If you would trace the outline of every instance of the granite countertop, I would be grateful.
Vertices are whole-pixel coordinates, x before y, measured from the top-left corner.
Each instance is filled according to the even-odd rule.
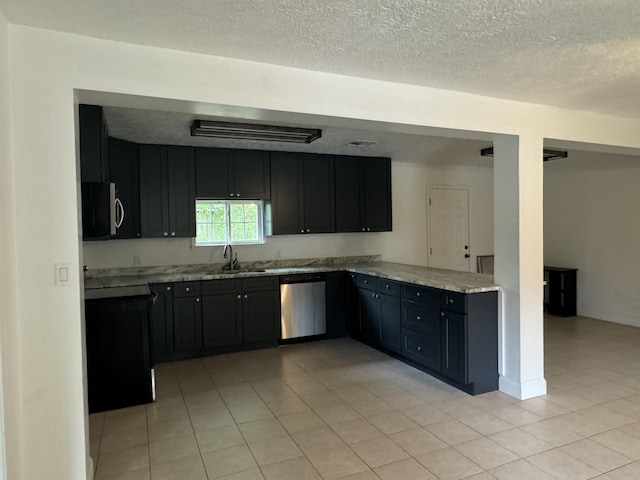
[[[370,275],[397,281],[464,293],[475,293],[500,290],[495,283],[492,275],[438,269],[379,261],[379,257],[340,257],[336,258],[310,259],[245,263],[238,273],[222,273],[222,265],[208,264],[194,265],[141,267],[90,270],[85,273],[85,289],[145,284],[188,281],[211,280],[294,274],[299,273],[317,273],[339,271],[346,271]]]

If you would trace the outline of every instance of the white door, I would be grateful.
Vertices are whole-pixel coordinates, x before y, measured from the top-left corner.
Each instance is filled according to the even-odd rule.
[[[428,187],[428,216],[429,266],[435,268],[441,268],[459,271],[470,271],[469,218],[468,188]]]

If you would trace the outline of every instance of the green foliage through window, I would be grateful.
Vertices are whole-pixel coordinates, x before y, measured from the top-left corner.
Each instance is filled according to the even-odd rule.
[[[226,201],[196,200],[196,245],[252,244],[263,243],[262,201]]]

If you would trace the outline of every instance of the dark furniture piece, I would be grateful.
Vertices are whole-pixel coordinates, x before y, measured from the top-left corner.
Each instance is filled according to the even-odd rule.
[[[140,205],[141,237],[154,238],[195,237],[195,170],[194,151],[193,147],[153,145],[139,145]]]
[[[122,204],[125,214],[121,225],[116,231],[115,239],[131,239],[140,237],[140,196],[138,150],[138,144],[115,138],[109,138],[109,149],[110,181],[116,185],[116,196]]]
[[[94,292],[88,290],[85,296],[86,340],[89,413],[93,413],[127,407],[151,402],[154,398],[149,336],[149,306],[151,297],[146,286],[144,288],[126,287],[98,289]]]
[[[195,148],[196,174],[196,194],[198,198],[211,199],[270,199],[270,186],[269,151],[224,149],[216,148]]]
[[[335,156],[335,184],[336,232],[376,232],[392,230],[391,184],[391,162],[389,158],[375,157],[365,157]]]
[[[277,152],[271,152],[271,197],[272,225],[273,235],[292,234],[321,233],[330,233],[335,232],[335,201],[333,156],[301,153]]]
[[[466,294],[388,280],[361,274],[349,274],[355,284],[358,297],[358,311],[352,311],[352,315],[357,315],[358,323],[352,322],[351,334],[370,345],[380,349],[466,392],[474,395],[498,389],[498,363],[497,292],[489,292]]]
[[[547,278],[548,298],[548,306],[547,310],[549,314],[565,317],[575,316],[577,313],[577,273],[578,269],[545,266],[544,271]]]
[[[109,182],[108,133],[106,123],[104,119],[102,106],[79,104],[79,138],[81,173],[81,182]]]

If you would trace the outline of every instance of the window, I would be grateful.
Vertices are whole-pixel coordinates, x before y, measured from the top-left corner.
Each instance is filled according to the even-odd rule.
[[[264,243],[263,226],[263,201],[232,200],[228,201],[202,200],[196,200],[196,246],[211,245],[242,244],[259,244]]]

